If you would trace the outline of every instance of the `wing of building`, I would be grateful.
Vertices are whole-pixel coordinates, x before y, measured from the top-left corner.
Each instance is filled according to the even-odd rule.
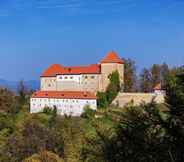
[[[63,114],[77,116],[81,115],[85,106],[88,105],[95,110],[97,107],[96,99],[95,95],[97,91],[105,91],[109,83],[108,75],[117,70],[119,72],[121,85],[123,85],[124,81],[124,61],[120,58],[116,52],[110,51],[100,62],[100,63],[88,65],[89,66],[65,66],[58,64],[54,64],[44,71],[40,78],[41,78],[41,87],[40,91],[32,95],[31,102],[31,112],[33,113],[42,111],[46,107],[52,107],[56,106],[58,108],[58,112],[63,115]]]

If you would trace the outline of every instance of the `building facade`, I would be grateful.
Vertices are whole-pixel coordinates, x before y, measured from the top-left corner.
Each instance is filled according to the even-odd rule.
[[[32,97],[30,103],[31,113],[35,113],[40,112],[46,107],[52,107],[50,108],[56,107],[59,114],[64,115],[80,116],[84,110],[84,107],[88,105],[93,109],[97,109],[97,104],[95,95],[97,91],[105,91],[109,83],[108,75],[117,70],[119,72],[121,85],[125,84],[124,83],[124,62],[116,53],[112,51],[105,56],[106,57],[99,62],[101,63],[84,66],[72,66],[68,67],[57,64],[54,64],[44,71],[40,78],[41,84],[40,91],[34,93]]]
[[[96,100],[96,96],[93,94],[89,92],[69,91],[65,92],[57,91],[37,91],[39,92],[35,92],[32,97],[30,103],[31,109],[31,113],[36,113],[41,112],[47,107],[52,108],[56,107],[57,109],[57,113],[61,115],[75,116],[79,116],[84,112],[84,108],[85,106],[89,106],[91,109],[96,110],[96,104],[97,106]]]
[[[68,67],[57,64],[52,65],[42,74],[41,79],[41,91],[71,91],[69,90],[78,91],[89,91],[95,93],[98,91],[105,91],[106,88],[109,82],[108,76],[114,71],[118,71],[120,75],[120,81],[123,86],[124,80],[124,64],[123,60],[119,58],[119,57],[116,53],[112,51],[112,52],[108,53],[106,57],[98,64],[94,64],[87,66],[74,66]]]

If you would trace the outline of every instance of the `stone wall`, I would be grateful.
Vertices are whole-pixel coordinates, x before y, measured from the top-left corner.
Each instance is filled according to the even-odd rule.
[[[113,104],[117,104],[121,107],[125,106],[127,104],[132,101],[133,101],[134,105],[138,105],[143,102],[147,103],[151,102],[153,98],[155,99],[156,103],[164,103],[165,99],[164,101],[164,94],[150,93],[119,93],[115,100],[114,99]]]
[[[40,87],[41,91],[55,91],[56,89],[56,77],[41,77],[41,89]]]

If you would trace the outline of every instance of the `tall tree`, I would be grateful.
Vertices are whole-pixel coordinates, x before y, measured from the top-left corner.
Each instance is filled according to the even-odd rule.
[[[12,114],[12,115],[16,113],[17,111],[18,113],[18,107],[15,96],[12,92],[6,89],[0,89],[0,112],[3,113]]]
[[[123,59],[125,60],[124,75],[124,91],[127,92],[132,92],[136,91],[137,87],[136,89],[136,71],[135,62],[132,60],[128,58],[129,59]]]
[[[169,111],[169,115],[168,122],[166,125],[167,130],[169,134],[170,150],[170,154],[172,155],[173,161],[177,161],[182,162],[184,159],[184,145],[183,147],[184,139],[184,67],[183,67],[176,69],[175,67],[174,71],[172,70],[169,76],[168,81],[166,87],[166,101],[168,105]]]
[[[160,83],[161,81],[161,66],[157,64],[153,64],[153,66],[151,68],[151,76],[152,88],[156,87],[154,86]]]
[[[140,88],[142,92],[151,92],[152,90],[152,80],[150,71],[147,69],[145,67],[140,75]]]
[[[169,69],[168,65],[165,63],[164,62],[161,66],[161,82],[162,88],[166,89],[164,88],[166,88],[166,84],[168,79],[170,70]]]
[[[26,103],[27,91],[27,89],[26,88],[23,80],[22,79],[19,83],[18,88],[18,96],[19,104],[22,105]]]
[[[120,90],[120,80],[119,73],[118,71],[114,71],[113,73],[108,76],[110,81],[110,82],[106,90],[106,95],[108,104],[111,104],[114,99],[115,99],[118,94],[118,93]]]

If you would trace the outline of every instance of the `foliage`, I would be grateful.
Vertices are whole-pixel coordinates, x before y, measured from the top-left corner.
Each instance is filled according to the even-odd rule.
[[[136,71],[135,62],[133,60],[129,59],[122,59],[125,61],[124,68],[124,91],[127,92],[135,92],[137,89],[137,80]]]
[[[108,77],[110,82],[108,86],[107,87],[105,92],[98,92],[97,95],[97,99],[98,97],[97,101],[98,107],[103,108],[105,108],[109,106],[116,97],[117,96],[119,91],[120,91],[120,80],[118,71],[115,71],[111,73]]]
[[[106,96],[106,92],[97,92],[97,106],[100,108],[105,108],[109,105],[108,104]]]
[[[111,73],[108,78],[109,78],[110,82],[106,90],[106,94],[108,105],[110,105],[114,99],[115,99],[117,95],[120,90],[120,79],[118,71],[114,71],[113,73],[112,71],[112,75]]]
[[[166,100],[168,105],[169,111],[170,116],[165,126],[168,130],[170,136],[169,137],[170,149],[171,151],[170,152],[172,156],[173,161],[183,161],[184,159],[184,148],[183,144],[184,140],[184,72],[184,67],[183,67],[176,70],[172,71],[169,77],[167,84],[167,95]]]
[[[138,106],[130,104],[123,108],[109,106],[112,100],[120,89],[118,74],[115,72],[109,76],[110,82],[106,92],[98,92],[98,98],[100,99],[99,106],[108,109],[99,109],[95,112],[87,106],[82,118],[74,117],[64,117],[57,115],[57,108],[51,109],[47,108],[43,112],[36,114],[29,114],[29,93],[26,94],[26,102],[19,102],[20,97],[5,89],[0,89],[0,162],[18,162],[22,161],[27,162],[55,162],[59,161],[72,162],[180,162],[184,161],[184,99],[184,80],[183,67],[170,70],[169,75],[165,64],[164,79],[162,73],[160,78],[155,75],[154,80],[163,80],[167,91],[166,105],[158,105],[153,101],[147,104],[143,103]],[[145,89],[150,88],[153,82],[150,68],[146,72],[149,77],[143,81],[150,80],[150,85],[143,86]]]
[[[84,107],[84,113],[82,115],[83,118],[91,119],[92,118],[95,116],[95,110],[91,109],[90,106],[86,105],[88,106]]]
[[[51,152],[46,151],[42,151],[38,154],[35,154],[28,158],[23,161],[24,162],[64,162],[59,156]]]
[[[16,98],[12,92],[6,89],[0,89],[0,112],[3,113],[10,114],[12,115],[18,112],[19,108],[18,110],[18,101],[17,103]]]

